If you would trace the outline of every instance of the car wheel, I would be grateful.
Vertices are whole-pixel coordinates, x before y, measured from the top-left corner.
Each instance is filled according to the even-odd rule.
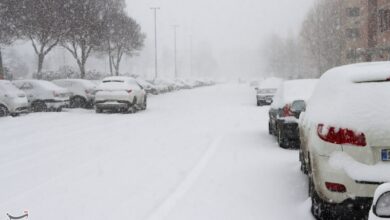
[[[142,110],[146,110],[147,108],[147,98],[146,95],[142,106]]]
[[[101,108],[97,107],[95,109],[96,114],[97,113],[102,113],[103,111]]]
[[[32,112],[46,112],[48,110],[47,106],[44,102],[40,101],[36,101],[38,102],[34,102],[31,107],[32,108]]]
[[[285,138],[281,129],[278,129],[278,133],[277,140],[278,138],[278,143],[280,147],[285,149],[288,148],[288,143],[285,139]]]
[[[87,101],[83,97],[77,96],[76,96],[72,98],[70,102],[70,107],[73,108],[85,108],[86,106]]]
[[[58,112],[62,112],[62,107],[58,108],[55,110]]]
[[[5,106],[1,105],[0,106],[0,117],[5,117],[9,115],[9,111],[8,110]]]
[[[273,132],[272,127],[270,121],[268,124],[268,130],[270,135],[273,135]]]
[[[312,203],[311,210],[312,214],[317,220],[321,220],[340,219],[332,213],[332,206],[328,203],[327,203],[320,198],[315,189],[313,182],[310,177],[309,188],[309,189],[311,189],[310,195],[311,193],[311,199]],[[310,186],[311,184],[311,188]]]
[[[307,174],[307,169],[304,161],[303,154],[301,150],[299,150],[299,157],[300,165],[301,163],[300,170],[303,172],[301,173]]]

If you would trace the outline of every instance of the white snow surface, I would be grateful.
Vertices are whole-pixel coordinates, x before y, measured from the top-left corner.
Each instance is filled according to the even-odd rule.
[[[271,107],[275,109],[282,108],[287,104],[292,104],[293,101],[300,100],[307,101],[311,96],[317,84],[318,80],[319,79],[301,79],[299,80],[294,80],[284,81],[282,85],[279,88],[277,92],[274,97]]]
[[[96,114],[91,110],[71,110],[59,113],[36,113],[14,118],[10,117],[0,119],[0,137],[1,141],[0,156],[0,215],[7,213],[17,215],[29,210],[31,220],[53,219],[60,220],[110,219],[145,220],[167,219],[172,220],[213,220],[220,219],[229,220],[288,219],[292,220],[312,219],[307,191],[306,177],[299,171],[298,152],[280,149],[275,140],[267,131],[268,108],[258,108],[252,104],[252,88],[240,85],[220,85],[150,97],[148,110],[134,114]]]
[[[306,116],[308,120],[314,123],[322,123],[328,126],[332,126],[346,128],[365,133],[369,140],[376,140],[387,139],[384,143],[389,141],[390,127],[390,114],[387,113],[390,108],[390,100],[389,96],[390,90],[390,81],[386,81],[390,76],[390,62],[378,62],[376,63],[368,63],[349,65],[331,69],[322,76],[307,106]],[[382,82],[373,82],[378,80]]]

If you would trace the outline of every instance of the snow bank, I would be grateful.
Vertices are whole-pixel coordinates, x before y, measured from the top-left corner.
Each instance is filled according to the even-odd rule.
[[[317,84],[318,80],[316,79],[303,79],[301,80],[295,80],[285,81],[279,89],[274,98],[274,100],[271,106],[271,108],[282,108],[287,104],[292,104],[293,101],[298,100],[303,100],[305,101],[309,99],[312,94],[313,91]]]
[[[386,81],[390,76],[390,62],[378,62],[376,63],[368,63],[349,65],[331,69],[322,76],[313,94],[308,103],[306,114],[308,120],[314,123],[322,123],[327,125],[352,129],[358,129],[358,131],[371,134],[372,141],[390,135],[390,114],[387,112],[390,107],[390,82]]]

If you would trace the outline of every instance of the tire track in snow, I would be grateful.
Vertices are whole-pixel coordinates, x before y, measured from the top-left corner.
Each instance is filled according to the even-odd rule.
[[[179,184],[169,196],[163,200],[161,204],[159,204],[155,210],[145,219],[149,220],[162,220],[166,218],[170,212],[176,205],[179,200],[190,190],[193,185],[203,172],[209,162],[214,155],[217,149],[224,137],[224,134],[214,139],[206,151],[198,162],[195,166],[187,175],[182,182],[179,183]]]

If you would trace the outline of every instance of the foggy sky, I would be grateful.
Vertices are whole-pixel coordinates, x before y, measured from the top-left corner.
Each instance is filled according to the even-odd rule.
[[[165,48],[173,48],[173,24],[181,25],[178,30],[178,49],[181,60],[186,60],[189,52],[191,35],[192,36],[194,48],[201,42],[206,42],[212,47],[219,66],[218,70],[219,74],[252,75],[259,71],[260,59],[259,51],[262,40],[273,33],[284,36],[298,32],[305,15],[314,0],[127,0],[127,10],[129,14],[142,24],[143,30],[148,35],[145,49],[153,53],[154,35],[154,25],[153,14],[149,7],[156,6],[161,8],[158,12],[158,27],[159,55],[159,61],[164,59],[162,52]],[[183,61],[181,71],[188,72]]]
[[[152,79],[154,75],[154,20],[153,13],[150,7],[157,6],[161,8],[158,12],[158,59],[160,77],[174,77],[174,60],[173,52],[174,38],[172,25],[179,25],[177,33],[178,63],[178,69],[180,77],[191,77],[191,59],[195,70],[199,65],[216,62],[218,66],[211,73],[221,77],[235,78],[242,77],[261,77],[262,72],[261,53],[260,49],[264,39],[273,34],[284,36],[297,33],[306,14],[314,0],[126,0],[128,14],[140,23],[143,31],[147,36],[145,43],[145,48],[141,51],[140,56],[131,58],[125,57],[121,64],[121,73],[128,73],[141,75]],[[61,47],[56,47],[45,59],[44,70],[54,70],[63,65],[69,65],[77,68],[76,62],[70,54]],[[17,42],[7,50],[14,50],[18,56],[16,60],[22,61],[28,66],[30,75],[36,70],[36,58],[30,42]],[[108,59],[98,59],[92,56],[87,63],[87,69],[94,69],[104,72],[109,72]],[[212,57],[199,57],[205,49],[212,52]],[[198,70],[198,74],[209,74]],[[193,52],[190,52],[192,38]],[[5,56],[6,60],[10,57]]]

